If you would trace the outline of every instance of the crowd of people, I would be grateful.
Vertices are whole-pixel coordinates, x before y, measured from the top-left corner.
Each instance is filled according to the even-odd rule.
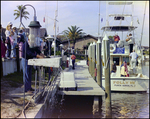
[[[25,92],[31,91],[35,91],[34,90],[31,86],[32,72],[32,66],[28,65],[28,59],[37,58],[43,58],[47,56],[48,54],[48,49],[49,49],[48,45],[48,41],[45,39],[43,38],[42,40],[39,36],[40,42],[40,47],[31,48],[30,45],[31,45],[30,41],[29,36],[25,34],[25,30],[22,26],[17,32],[17,28],[13,26],[12,22],[8,22],[7,26],[6,27],[5,36],[6,34],[6,38],[5,41],[2,37],[2,24],[1,27],[1,57],[5,59],[9,59],[16,58],[16,47],[19,47],[19,58],[21,58],[22,65],[23,71],[23,78],[25,85]],[[26,48],[26,52],[25,50]]]
[[[13,26],[12,22],[8,22],[7,27],[6,25],[5,36],[6,36],[5,41],[3,37],[2,39],[2,33],[1,35],[1,57],[5,59],[11,59],[16,58],[16,47],[19,47],[19,58],[22,58],[22,50],[23,44],[25,41],[26,39],[28,42],[28,36],[29,35],[25,34],[25,30],[22,26],[18,31],[17,28],[14,26]],[[43,38],[42,40],[40,37],[40,49],[47,57],[48,53],[48,49],[49,47],[48,42],[47,40]],[[2,28],[3,28],[1,24],[1,32],[2,32]]]

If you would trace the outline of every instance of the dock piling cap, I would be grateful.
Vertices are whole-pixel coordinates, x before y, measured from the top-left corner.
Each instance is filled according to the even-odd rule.
[[[105,33],[105,38],[104,36],[103,40],[109,40],[106,34]]]
[[[90,43],[90,46],[92,46],[92,43]]]
[[[101,41],[99,37],[98,36],[98,40],[97,43],[101,43]]]
[[[96,45],[95,41],[94,40],[93,45]]]

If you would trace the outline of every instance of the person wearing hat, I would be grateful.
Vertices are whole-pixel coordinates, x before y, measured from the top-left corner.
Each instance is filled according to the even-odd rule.
[[[14,38],[13,41],[14,39],[13,44],[12,48],[13,46],[13,58],[16,58],[16,50],[17,42],[17,38],[16,27],[13,27]]]
[[[10,38],[10,33],[12,30],[11,29],[11,25],[9,23],[6,28],[5,35],[6,35],[6,39],[5,43],[7,44],[7,59],[10,59],[11,49],[10,39],[9,36]]]
[[[118,43],[120,39],[120,38],[116,32],[115,36],[113,36],[114,40],[114,43]]]
[[[11,32],[12,30],[12,26],[13,26],[12,22],[8,22],[8,25],[10,25]]]

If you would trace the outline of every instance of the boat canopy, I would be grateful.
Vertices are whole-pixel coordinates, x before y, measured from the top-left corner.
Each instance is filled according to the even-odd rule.
[[[115,16],[118,17],[116,16],[128,17],[132,17],[132,15],[130,14],[109,14],[109,17],[113,17]]]
[[[134,2],[108,2],[109,5],[130,5]]]
[[[101,28],[101,30],[112,31],[132,31],[136,29],[138,27],[134,26],[105,26]]]

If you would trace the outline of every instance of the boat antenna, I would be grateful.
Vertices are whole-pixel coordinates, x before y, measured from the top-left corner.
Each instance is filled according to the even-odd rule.
[[[125,3],[124,5],[122,15],[123,15],[125,7],[126,4]],[[122,19],[120,19],[120,24],[121,26]],[[126,1],[124,2],[126,3]]]
[[[145,8],[144,12],[143,23],[142,27],[141,36],[140,49],[141,49],[142,40],[143,32],[144,24],[145,18],[146,8],[147,0],[145,3]]]
[[[45,2],[45,11],[44,22],[45,22],[46,10],[46,0]],[[46,27],[46,22],[45,24],[45,29]]]
[[[99,2],[99,14],[98,27],[98,38],[100,35],[100,0]]]

